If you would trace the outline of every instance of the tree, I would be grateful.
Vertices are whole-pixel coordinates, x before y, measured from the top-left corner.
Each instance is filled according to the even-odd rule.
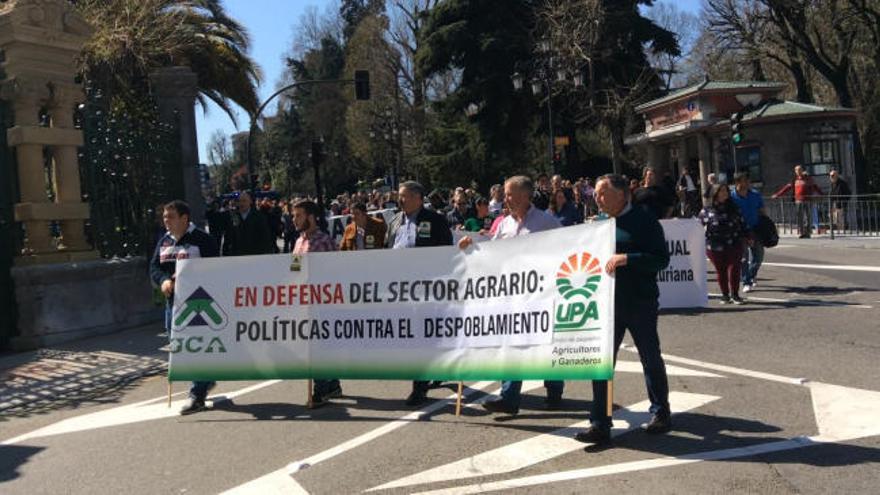
[[[75,5],[95,29],[95,33],[85,46],[80,58],[80,67],[84,76],[114,98],[136,100],[148,92],[148,76],[154,69],[181,64],[190,67],[197,76],[198,101],[204,106],[207,100],[213,101],[235,121],[231,103],[235,103],[249,113],[254,113],[258,105],[256,90],[260,77],[260,71],[256,64],[247,54],[250,40],[244,27],[227,15],[219,0],[79,0]]]
[[[698,17],[677,7],[674,3],[664,3],[656,3],[651,9],[647,10],[647,16],[659,26],[668,31],[674,33],[680,49],[679,53],[663,51],[657,52],[652,50],[647,53],[652,66],[659,74],[663,81],[665,90],[685,86],[688,81],[688,75],[685,70],[685,64],[700,34]]]

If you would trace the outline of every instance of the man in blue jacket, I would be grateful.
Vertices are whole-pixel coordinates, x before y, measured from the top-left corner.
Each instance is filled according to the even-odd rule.
[[[150,275],[154,284],[160,288],[166,299],[165,318],[165,327],[170,336],[172,331],[171,327],[173,300],[174,295],[176,262],[183,259],[217,257],[219,253],[216,241],[212,236],[198,229],[190,221],[190,208],[188,204],[178,199],[165,205],[163,211],[163,222],[167,232],[158,242],[150,264]],[[215,382],[198,381],[192,382],[188,399],[180,411],[182,415],[198,412],[206,409],[205,400],[209,390],[215,386]]]
[[[616,241],[615,254],[606,262],[605,271],[615,277],[614,350],[615,361],[626,330],[629,331],[640,356],[650,403],[652,418],[643,428],[650,434],[665,433],[671,429],[671,414],[668,399],[668,383],[665,364],[662,358],[657,328],[659,291],[656,279],[657,273],[668,265],[669,258],[662,226],[653,214],[630,203],[630,193],[626,179],[619,175],[611,174],[598,178],[595,190],[596,202],[603,216],[616,218]],[[609,444],[612,419],[608,412],[608,387],[606,381],[592,381],[593,399],[590,417],[591,427],[575,436],[576,440],[600,445]]]

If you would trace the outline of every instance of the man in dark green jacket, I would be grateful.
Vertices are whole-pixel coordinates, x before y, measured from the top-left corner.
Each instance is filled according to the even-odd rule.
[[[614,276],[616,281],[615,296],[614,360],[628,328],[640,356],[651,406],[652,419],[643,427],[649,434],[664,433],[671,429],[671,415],[668,400],[668,384],[665,364],[662,358],[657,330],[659,289],[656,280],[657,273],[669,264],[669,256],[662,227],[654,216],[640,208],[633,208],[630,202],[630,193],[626,179],[620,175],[612,174],[599,178],[595,190],[595,198],[602,215],[616,219],[616,252],[605,265],[606,273]],[[608,390],[607,381],[593,381],[593,399],[591,411],[591,427],[575,436],[578,441],[600,445],[609,444],[612,421],[607,408]]]

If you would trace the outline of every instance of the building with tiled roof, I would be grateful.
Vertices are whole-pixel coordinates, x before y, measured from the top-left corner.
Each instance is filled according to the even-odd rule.
[[[645,121],[645,132],[626,137],[626,145],[635,148],[648,164],[677,178],[685,166],[694,177],[704,177],[711,172],[730,182],[735,171],[748,171],[757,187],[767,194],[791,180],[793,166],[802,163],[822,187],[827,181],[827,174],[833,167],[852,185],[857,184],[853,150],[853,134],[856,130],[856,110],[813,105],[781,100],[780,95],[785,88],[785,84],[773,82],[706,81],[671,92],[667,95],[640,105],[635,110]],[[738,112],[741,116],[742,139],[735,145],[731,138],[731,117]]]

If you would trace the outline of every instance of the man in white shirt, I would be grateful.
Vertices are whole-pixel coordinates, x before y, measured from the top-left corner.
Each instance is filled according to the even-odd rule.
[[[515,176],[506,180],[504,186],[505,201],[511,214],[504,218],[493,236],[493,240],[510,238],[560,227],[558,220],[547,212],[536,207],[531,202],[534,192],[534,186],[532,180],[525,176]],[[482,407],[491,412],[499,412],[514,415],[518,413],[520,405],[522,381],[503,381],[502,386],[501,399],[485,402]],[[564,382],[546,380],[544,384],[547,391],[547,397],[545,403],[548,410],[556,410],[561,407]],[[469,237],[463,237],[459,242],[460,249],[466,249],[473,243],[473,239]]]

